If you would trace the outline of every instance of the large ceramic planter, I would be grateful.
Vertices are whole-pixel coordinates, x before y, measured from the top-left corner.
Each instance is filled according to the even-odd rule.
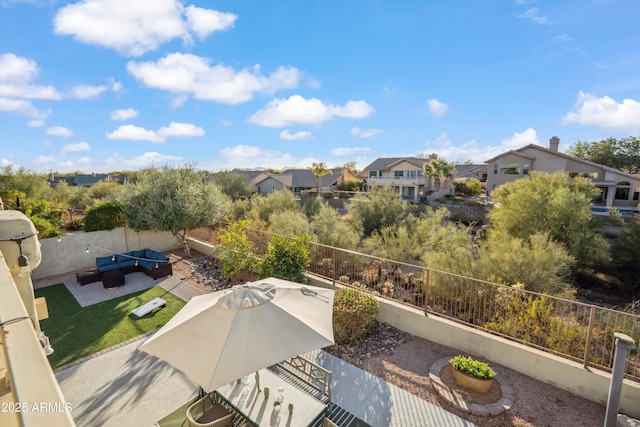
[[[492,378],[487,379],[483,378],[479,378],[465,373],[454,368],[453,369],[453,373],[455,381],[458,385],[470,391],[478,393],[487,393],[491,387],[494,379]]]

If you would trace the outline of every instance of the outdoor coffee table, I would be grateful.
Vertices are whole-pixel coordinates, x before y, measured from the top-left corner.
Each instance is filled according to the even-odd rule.
[[[119,270],[110,270],[102,273],[102,279],[104,288],[112,288],[120,286],[125,283],[125,276],[123,271]]]
[[[323,415],[328,406],[267,369],[259,370],[260,391],[256,388],[255,373],[248,375],[249,384],[245,385],[234,381],[215,390],[219,395],[245,416],[260,426],[270,426],[275,425],[276,412],[274,412],[274,403],[277,399],[279,394],[278,387],[285,387],[283,392],[284,398],[280,412],[280,426],[307,426]],[[265,399],[263,389],[269,387],[269,397]],[[293,412],[289,414],[288,408],[289,404],[293,404]],[[245,386],[248,391],[243,393]]]
[[[77,282],[82,286],[91,283],[95,282],[100,281],[100,273],[96,270],[91,270],[87,271],[79,272],[76,274]]]

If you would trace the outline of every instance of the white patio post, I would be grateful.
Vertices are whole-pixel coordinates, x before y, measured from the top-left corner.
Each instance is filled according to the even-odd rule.
[[[617,421],[617,416],[620,405],[620,399],[622,383],[625,372],[626,363],[629,350],[635,347],[635,342],[632,338],[625,334],[619,333],[613,333],[616,339],[615,344],[615,350],[613,367],[605,417],[604,427],[616,427]]]

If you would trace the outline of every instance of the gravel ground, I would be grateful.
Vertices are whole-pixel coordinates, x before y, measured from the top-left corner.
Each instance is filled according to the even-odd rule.
[[[530,427],[578,427],[603,426],[605,407],[560,389],[533,379],[503,366],[491,363],[493,368],[512,381],[515,389],[516,400],[513,407],[508,411],[495,417],[478,417],[460,411],[443,401],[431,386],[428,375],[431,364],[444,356],[455,356],[459,351],[407,334],[388,325],[376,322],[369,334],[356,344],[336,345],[326,348],[325,350],[385,380],[482,427],[500,427],[507,426]],[[189,284],[206,292],[222,289],[228,286],[214,266],[203,267],[208,258],[196,252],[190,260],[180,251],[174,251],[170,254],[175,271],[183,275]]]

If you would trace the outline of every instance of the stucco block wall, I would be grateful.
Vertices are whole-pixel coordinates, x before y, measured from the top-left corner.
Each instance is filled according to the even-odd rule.
[[[147,247],[162,252],[177,249],[180,244],[170,232],[154,232],[150,231],[136,232],[128,228],[121,227],[112,230],[91,232],[74,232],[70,235],[62,236],[60,242],[55,238],[44,239],[40,240],[42,252],[42,263],[32,272],[32,278],[37,279],[70,272],[94,268],[96,264],[96,257],[105,256],[120,252],[126,252]],[[90,252],[86,253],[87,243],[90,247]]]

